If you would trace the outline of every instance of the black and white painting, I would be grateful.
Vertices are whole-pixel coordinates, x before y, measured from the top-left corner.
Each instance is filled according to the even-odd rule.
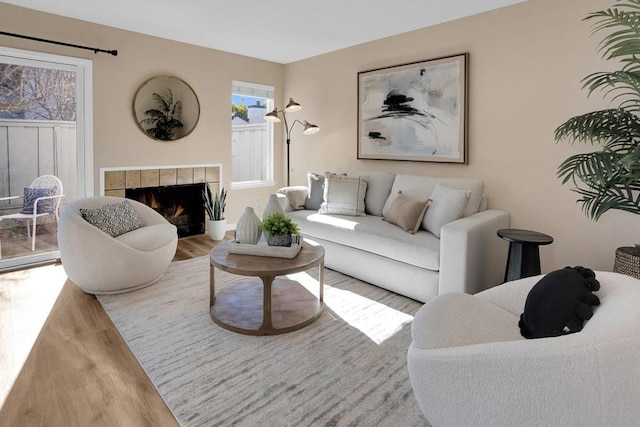
[[[362,72],[358,73],[359,116],[358,121],[358,158],[462,163],[466,163],[466,129],[467,113],[466,109],[467,63],[468,53],[458,55]]]

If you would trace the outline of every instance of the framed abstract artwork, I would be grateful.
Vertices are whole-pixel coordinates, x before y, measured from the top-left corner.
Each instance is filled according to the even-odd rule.
[[[366,71],[358,73],[358,159],[372,159],[467,163],[467,115],[468,53]]]

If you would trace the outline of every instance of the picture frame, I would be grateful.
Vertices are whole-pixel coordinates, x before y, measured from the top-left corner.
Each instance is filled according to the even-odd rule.
[[[200,118],[200,106],[198,98],[192,87],[180,78],[169,75],[159,75],[150,78],[140,85],[133,98],[133,115],[137,125],[144,134],[153,139],[164,142],[173,142],[188,136],[195,128]]]
[[[365,71],[358,73],[358,140],[357,159],[396,160],[467,164],[468,82],[468,53],[454,55]]]

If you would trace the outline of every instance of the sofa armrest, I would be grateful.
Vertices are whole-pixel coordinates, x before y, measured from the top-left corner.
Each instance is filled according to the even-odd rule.
[[[441,228],[440,253],[439,294],[450,292],[462,292],[474,294],[502,282],[508,249],[508,243],[497,236],[497,230],[509,227],[510,219],[508,212],[499,210],[485,210],[449,223]]]
[[[304,209],[305,202],[309,191],[308,187],[304,186],[289,186],[278,189],[277,192],[278,201],[285,213],[295,210]]]

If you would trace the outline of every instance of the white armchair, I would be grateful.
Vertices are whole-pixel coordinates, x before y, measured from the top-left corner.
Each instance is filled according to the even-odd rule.
[[[81,216],[80,209],[94,209],[107,205],[121,202],[125,199],[114,197],[91,197],[73,201],[63,208],[59,219],[58,242],[63,266],[69,278],[87,293],[96,294],[108,294],[135,290],[152,284],[163,275],[174,256],[177,246],[177,228],[151,208],[137,201],[126,199],[145,224],[145,226],[116,237],[112,237],[89,223]]]
[[[426,418],[434,427],[445,426],[637,426],[640,421],[640,309],[640,280],[611,272],[595,272],[602,287],[596,294],[602,302],[581,332],[558,337],[527,340],[520,336],[518,323],[528,292],[542,276],[535,276],[507,283],[474,295],[452,293],[440,295],[428,302],[417,312],[412,325],[412,341],[408,353],[408,369],[415,396]]]

